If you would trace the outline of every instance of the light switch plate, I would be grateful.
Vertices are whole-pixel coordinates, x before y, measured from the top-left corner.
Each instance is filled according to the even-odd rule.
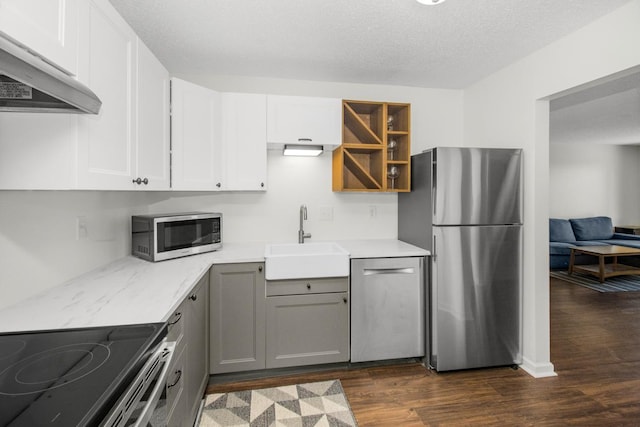
[[[331,206],[321,206],[319,209],[319,220],[326,221],[332,221],[333,219],[333,207]]]

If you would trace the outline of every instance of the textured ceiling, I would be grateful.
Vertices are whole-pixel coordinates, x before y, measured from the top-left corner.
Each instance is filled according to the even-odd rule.
[[[450,0],[435,6],[424,6],[413,0],[109,0],[172,74],[215,74],[325,81],[383,84],[439,88],[461,89],[520,59],[625,4],[630,0]],[[640,143],[640,82],[637,77],[627,77],[557,99],[551,102],[550,139],[552,143],[571,142]]]
[[[111,0],[111,2],[168,69],[175,74],[214,74],[382,84],[460,89],[572,32],[629,1],[625,0],[450,0],[435,6],[424,6],[413,0]]]

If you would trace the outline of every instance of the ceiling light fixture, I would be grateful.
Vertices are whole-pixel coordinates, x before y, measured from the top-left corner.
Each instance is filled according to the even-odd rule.
[[[424,5],[435,5],[443,3],[446,0],[415,0]]]
[[[323,145],[285,145],[283,153],[286,156],[305,156],[309,157],[312,156],[320,156],[323,152]]]

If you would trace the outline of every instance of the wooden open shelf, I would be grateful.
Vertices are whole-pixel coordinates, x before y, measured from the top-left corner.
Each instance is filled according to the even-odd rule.
[[[333,191],[341,191],[410,192],[410,104],[343,100],[343,144],[333,152]],[[395,166],[399,176],[392,179],[389,175]]]
[[[343,107],[343,143],[358,144],[372,144],[383,145],[383,105],[381,104],[371,106],[366,104],[356,104],[350,105],[344,102]]]

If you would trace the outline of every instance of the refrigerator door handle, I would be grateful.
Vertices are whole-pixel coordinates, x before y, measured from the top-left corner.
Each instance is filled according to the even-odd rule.
[[[431,256],[434,262],[437,256],[437,248],[436,244],[437,242],[436,237],[434,234],[433,239],[432,253]]]
[[[437,167],[437,163],[433,160],[432,164],[431,191],[432,189],[431,193],[433,212],[432,211],[433,218],[435,218],[436,212],[436,203],[437,199],[436,195],[437,189],[437,173],[436,171]]]

